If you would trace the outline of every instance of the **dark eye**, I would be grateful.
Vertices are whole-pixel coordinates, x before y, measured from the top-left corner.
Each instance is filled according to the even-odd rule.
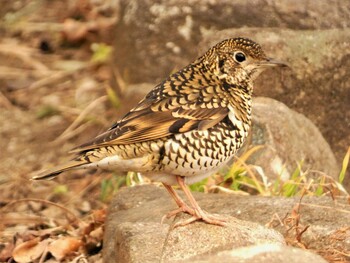
[[[246,60],[246,57],[244,53],[242,52],[238,52],[234,54],[234,59],[237,60],[235,61],[240,63]]]

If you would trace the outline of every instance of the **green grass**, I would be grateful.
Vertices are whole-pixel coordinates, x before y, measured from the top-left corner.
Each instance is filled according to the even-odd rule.
[[[108,202],[112,197],[122,186],[126,185],[126,178],[127,177],[114,174],[109,178],[107,179],[102,179],[101,183],[100,200],[104,202]]]
[[[303,168],[303,161],[298,162],[289,179],[285,181],[281,179],[282,173],[274,180],[270,180],[266,177],[262,168],[247,163],[247,161],[254,153],[263,148],[263,146],[256,146],[243,153],[240,157],[236,157],[233,164],[228,170],[219,172],[212,177],[210,177],[189,186],[191,191],[200,192],[211,192],[219,189],[222,191],[243,194],[270,196],[281,196],[288,197],[308,195],[311,196],[321,196],[327,194],[334,196],[342,194],[348,196],[349,195],[342,185],[349,164],[350,154],[350,146],[342,162],[342,167],[337,180],[336,180],[324,173],[317,171],[308,170]],[[102,180],[101,185],[101,201],[108,201],[117,190],[123,186],[131,186],[139,184],[149,183],[150,181],[144,178],[139,173],[129,172],[126,177],[114,175],[111,178]]]
[[[296,166],[289,179],[284,181],[281,179],[282,173],[274,180],[270,180],[266,177],[262,168],[247,164],[247,161],[254,153],[262,148],[262,146],[255,146],[236,159],[234,163],[226,173],[220,173],[214,176],[216,183],[221,187],[216,187],[222,189],[222,186],[229,191],[236,192],[241,192],[254,195],[273,196],[280,196],[289,197],[305,195],[314,196],[321,196],[327,194],[335,195],[342,194],[349,195],[342,185],[349,164],[350,154],[350,147],[345,156],[342,165],[340,173],[338,177],[338,181],[324,173],[317,171],[308,170],[303,168],[303,160],[296,164]],[[198,182],[190,190],[203,192],[203,188],[208,192],[208,179]]]
[[[39,119],[42,119],[56,115],[59,115],[60,113],[60,111],[58,109],[51,105],[43,105],[38,109],[36,113],[36,117]]]
[[[339,175],[339,182],[340,184],[344,182],[343,181],[345,177],[346,171],[349,163],[350,155],[350,147],[349,147],[345,156],[342,163],[342,168]]]
[[[91,49],[93,53],[91,59],[92,62],[101,64],[106,63],[109,59],[112,53],[113,49],[111,46],[107,45],[104,43],[95,43],[91,44]]]

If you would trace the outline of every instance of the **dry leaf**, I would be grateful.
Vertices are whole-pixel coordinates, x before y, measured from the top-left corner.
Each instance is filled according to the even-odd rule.
[[[48,240],[45,240],[41,241],[40,237],[38,237],[23,243],[22,243],[14,248],[12,255],[15,261],[21,263],[25,263],[34,261],[34,260],[39,258],[44,252],[47,247]]]
[[[78,250],[78,248],[82,245],[82,241],[76,238],[72,237],[63,237],[50,243],[48,250],[53,256],[56,260],[60,260],[64,259],[67,255],[72,253]]]
[[[13,242],[9,242],[11,243],[7,243],[4,248],[0,251],[0,262],[7,262],[8,259],[11,258],[12,254],[13,249],[14,251],[14,246]]]
[[[106,218],[106,213],[107,215],[106,209],[101,209],[97,210],[94,210],[93,213],[93,217],[95,221],[95,222],[100,223],[104,223]]]
[[[86,38],[86,34],[87,35],[89,30],[89,26],[87,23],[74,20],[74,19],[69,18],[64,21],[62,33],[65,39],[70,42],[75,43],[80,41]]]
[[[103,238],[103,229],[101,226],[96,229],[90,232],[90,237],[91,237],[97,240],[101,241]]]

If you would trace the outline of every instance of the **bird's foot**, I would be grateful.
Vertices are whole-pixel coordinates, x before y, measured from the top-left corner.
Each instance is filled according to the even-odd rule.
[[[208,224],[211,224],[221,226],[225,226],[228,219],[221,216],[217,215],[210,214],[202,210],[195,210],[195,214],[190,218],[186,220],[181,221],[174,224],[173,228],[179,227],[180,226],[184,226],[189,224],[195,221],[201,220]]]
[[[169,212],[162,217],[161,222],[162,223],[163,223],[165,219],[170,219],[170,218],[175,216],[179,213],[187,213],[193,216],[197,215],[196,214],[195,210],[187,205],[188,204],[182,203],[180,207],[178,208]]]

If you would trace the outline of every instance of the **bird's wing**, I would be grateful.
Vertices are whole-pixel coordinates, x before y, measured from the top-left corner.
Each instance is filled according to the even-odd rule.
[[[185,102],[182,97],[178,94],[172,97],[166,96],[159,98],[159,96],[148,96],[118,122],[105,132],[98,136],[93,140],[73,150],[74,152],[79,151],[84,151],[108,145],[130,144],[159,139],[177,133],[182,133],[196,129],[203,130],[210,128],[216,124],[228,115],[228,109],[222,102],[208,107],[209,101],[204,103],[202,98],[203,94],[199,92],[197,96],[192,96],[194,100]]]

